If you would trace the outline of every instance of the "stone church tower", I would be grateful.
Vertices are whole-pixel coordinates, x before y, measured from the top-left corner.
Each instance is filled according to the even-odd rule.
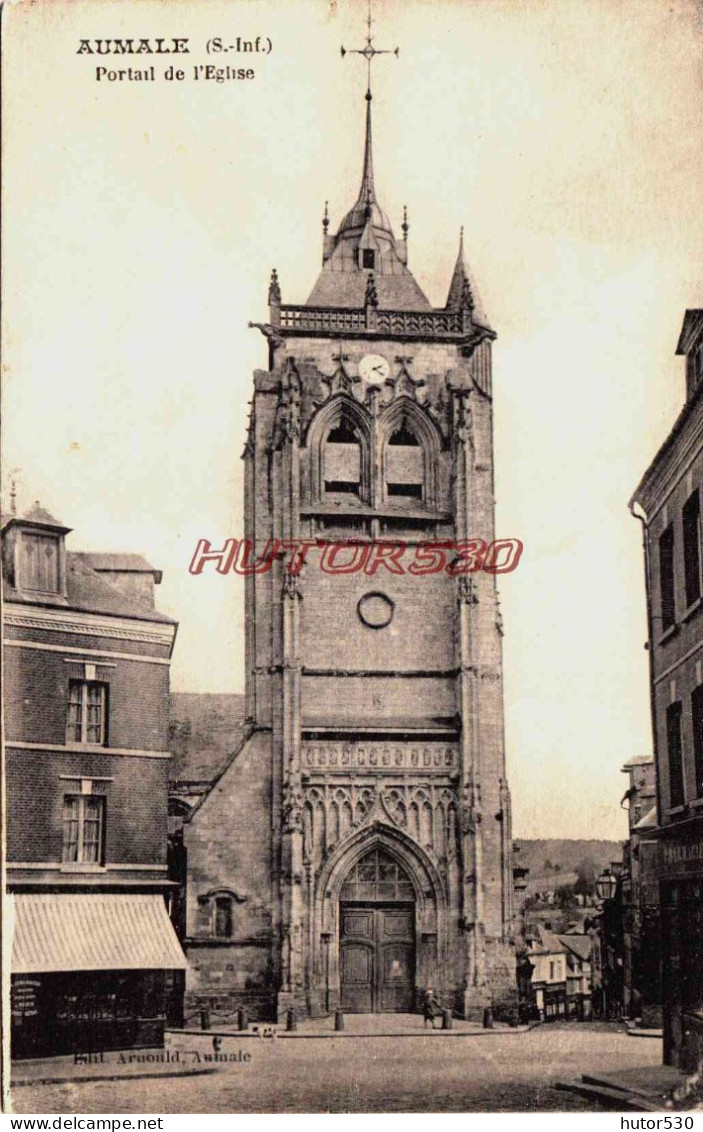
[[[363,174],[357,198],[333,235],[324,216],[321,271],[306,303],[284,304],[276,272],[270,282],[268,323],[257,324],[268,340],[269,368],[256,374],[245,460],[245,533],[260,555],[270,540],[314,542],[300,574],[290,569],[290,554],[278,554],[271,568],[246,577],[246,739],[196,810],[185,834],[189,856],[189,948],[196,988],[231,989],[231,1001],[270,994],[271,1010],[384,1012],[414,1009],[427,986],[465,1017],[479,1017],[486,1004],[510,1001],[515,981],[510,794],[505,776],[500,618],[494,574],[461,573],[455,550],[434,551],[430,544],[494,538],[491,353],[494,335],[477,303],[460,247],[444,308],[433,308],[409,268],[407,218],[398,239],[376,196],[372,149],[372,95],[367,90]],[[229,899],[234,913],[218,919],[217,908]],[[221,939],[216,951],[206,945],[208,931]],[[444,554],[445,568],[429,572]]]

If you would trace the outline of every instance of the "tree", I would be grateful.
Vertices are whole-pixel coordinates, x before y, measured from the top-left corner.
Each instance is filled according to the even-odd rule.
[[[597,873],[597,866],[593,859],[589,856],[582,859],[577,866],[576,871],[577,879],[573,887],[574,893],[586,896],[593,896],[595,892],[595,881]]]
[[[556,900],[558,907],[562,910],[569,910],[573,908],[575,904],[575,894],[573,885],[569,885],[559,887],[556,892]]]

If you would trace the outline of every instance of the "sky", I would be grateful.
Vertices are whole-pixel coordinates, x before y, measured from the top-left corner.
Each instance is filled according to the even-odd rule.
[[[497,534],[522,539],[526,550],[516,572],[501,579],[507,752],[516,837],[625,837],[623,762],[651,752],[641,532],[627,502],[684,402],[683,362],[674,353],[685,307],[703,306],[703,214],[700,208],[703,4],[694,0],[374,0],[374,44],[401,50],[374,63],[374,144],[377,195],[398,231],[408,205],[410,267],[435,306],[444,304],[462,226],[474,282],[495,331],[494,370]],[[361,0],[102,1],[38,0],[4,7],[4,90],[3,503],[15,475],[20,509],[38,500],[71,528],[69,549],[141,551],[164,573],[158,606],[180,622],[171,676],[175,691],[243,691],[243,589],[238,578],[187,573],[198,538],[217,544],[242,534],[242,459],[252,369],[266,366],[265,340],[246,323],[265,320],[270,268],[277,267],[285,303],[305,301],[320,268],[322,212],[327,199],[333,229],[356,197],[362,162],[365,64],[338,48],[363,46],[366,6]],[[189,56],[96,58],[76,52],[81,38],[188,36]],[[207,55],[208,40],[258,37],[272,42],[270,54]],[[192,67],[206,62],[255,68],[252,81],[193,81]],[[95,81],[96,66],[141,68],[155,63],[157,82]],[[183,83],[160,77],[168,64],[186,68]]]

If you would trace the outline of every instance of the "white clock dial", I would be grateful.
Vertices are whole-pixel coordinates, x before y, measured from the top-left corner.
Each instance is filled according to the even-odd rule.
[[[389,363],[383,356],[375,354],[371,354],[363,357],[359,363],[359,374],[366,382],[376,383],[385,381],[389,374],[390,370]]]

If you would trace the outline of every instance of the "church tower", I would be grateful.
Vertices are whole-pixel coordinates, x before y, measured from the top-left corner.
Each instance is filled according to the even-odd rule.
[[[202,907],[212,893],[231,892],[243,935],[269,945],[247,960],[252,979],[268,979],[279,1018],[284,1010],[378,1012],[415,1010],[428,986],[463,1017],[480,1017],[485,1006],[509,1005],[515,992],[511,815],[504,754],[501,626],[494,573],[468,571],[455,546],[473,539],[494,540],[491,347],[495,335],[479,306],[466,264],[462,239],[444,307],[433,308],[409,268],[407,216],[398,238],[376,195],[372,146],[372,96],[369,82],[361,182],[356,199],[333,235],[324,212],[321,271],[305,303],[284,303],[276,270],[270,279],[268,322],[256,324],[268,340],[269,369],[256,371],[245,462],[245,532],[266,564],[264,547],[307,542],[306,564],[299,571],[287,551],[246,578],[246,702],[250,736],[193,819],[189,835],[192,895]],[[209,874],[198,864],[207,838]],[[376,55],[369,30],[364,58]],[[212,851],[212,829],[221,830],[217,853]]]

